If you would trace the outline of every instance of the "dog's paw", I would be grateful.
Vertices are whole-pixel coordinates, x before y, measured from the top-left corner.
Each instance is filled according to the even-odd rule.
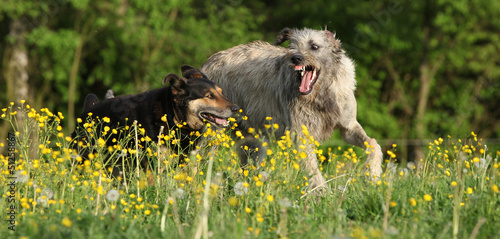
[[[370,177],[374,180],[378,180],[382,174],[382,170],[383,154],[380,146],[375,139],[372,138],[368,143],[371,147],[370,153],[368,155],[367,160],[365,164],[365,168],[366,172],[368,172]]]

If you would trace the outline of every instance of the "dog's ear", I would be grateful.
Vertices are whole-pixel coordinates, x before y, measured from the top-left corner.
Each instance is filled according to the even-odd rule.
[[[335,41],[336,32],[334,31],[333,33],[328,30],[325,30],[325,34],[326,33],[328,38],[333,41]]]
[[[294,30],[293,30],[289,28],[284,28],[278,35],[275,42],[275,45],[280,45],[285,42],[289,40],[293,34]]]
[[[170,74],[166,76],[163,81],[163,84],[166,84],[168,81],[171,87],[172,91],[172,93],[175,95],[183,95],[187,93],[186,87],[187,89],[187,84],[186,79],[178,76],[179,75],[174,74]]]
[[[326,34],[328,39],[332,41],[333,45],[334,45],[333,52],[338,53],[344,52],[343,51],[342,47],[341,49],[341,44],[340,40],[339,40],[335,38],[336,34],[335,30],[333,33],[327,30],[325,30],[325,34]]]
[[[195,78],[207,78],[202,72],[192,66],[188,65],[183,65],[181,68],[182,75],[186,78],[188,79]]]

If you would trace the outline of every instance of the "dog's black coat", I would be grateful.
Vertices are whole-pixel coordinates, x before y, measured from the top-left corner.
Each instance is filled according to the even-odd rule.
[[[216,85],[203,74],[191,66],[182,66],[182,73],[185,79],[173,74],[165,76],[164,83],[169,82],[169,86],[133,95],[129,95],[107,99],[99,103],[96,95],[90,94],[85,98],[84,111],[79,117],[82,121],[78,123],[71,137],[77,141],[83,141],[87,144],[94,144],[86,139],[87,133],[84,126],[88,119],[101,121],[103,125],[97,128],[97,137],[101,136],[104,126],[108,126],[112,129],[127,126],[132,126],[136,120],[139,128],[144,128],[145,134],[154,142],[158,142],[158,137],[161,133],[168,135],[170,130],[180,130],[180,144],[172,144],[175,149],[183,151],[189,148],[197,139],[194,135],[194,131],[200,131],[205,123],[200,119],[193,120],[195,116],[200,117],[201,113],[195,111],[190,103],[197,100],[203,102],[196,105],[202,105],[202,110],[220,119],[228,118],[238,111],[238,107],[221,94],[215,95],[217,102],[210,105],[203,103],[212,101],[208,100],[202,101],[206,95],[216,91]],[[119,134],[108,137],[107,145],[113,145],[113,139],[118,137]],[[84,149],[79,151],[83,158],[87,158],[89,149]],[[163,125],[165,131],[159,132]],[[162,117],[166,117],[166,121],[162,121]],[[106,116],[109,120],[103,121]],[[140,146],[146,146],[142,142]],[[130,144],[135,143],[131,140]]]

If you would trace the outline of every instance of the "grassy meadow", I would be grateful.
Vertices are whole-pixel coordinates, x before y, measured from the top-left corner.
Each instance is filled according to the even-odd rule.
[[[308,176],[302,171],[300,162],[305,156],[304,149],[307,144],[320,145],[313,138],[299,139],[296,145],[291,134],[268,142],[265,161],[257,168],[253,166],[241,167],[234,149],[234,142],[228,133],[210,128],[200,136],[206,142],[197,153],[187,153],[185,161],[178,165],[179,151],[158,158],[159,144],[176,143],[176,132],[166,132],[158,143],[143,135],[143,130],[134,127],[117,129],[102,128],[104,135],[92,134],[103,125],[99,122],[90,122],[84,126],[95,142],[93,152],[86,161],[73,149],[75,143],[60,125],[64,117],[61,113],[54,113],[47,109],[34,109],[22,101],[20,105],[12,103],[1,110],[1,119],[11,123],[8,143],[1,145],[1,196],[0,209],[3,219],[0,228],[0,238],[420,238],[500,238],[500,161],[500,151],[492,151],[473,133],[460,139],[445,135],[428,143],[425,157],[418,162],[401,165],[394,163],[398,158],[398,145],[393,145],[390,151],[385,152],[384,174],[376,180],[362,168],[367,155],[362,149],[350,147],[317,147],[322,172],[327,180],[329,190],[322,197],[308,188]],[[111,169],[119,162],[132,165],[121,177],[111,177]],[[123,134],[126,139],[111,147],[104,144],[108,136]],[[146,149],[130,147],[127,141],[150,141]],[[149,163],[149,170],[138,169],[133,162],[145,160]],[[269,130],[276,129],[279,125],[269,125]]]

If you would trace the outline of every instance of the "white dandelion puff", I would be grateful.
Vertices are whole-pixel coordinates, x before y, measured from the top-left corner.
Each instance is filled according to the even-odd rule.
[[[234,189],[235,194],[239,196],[242,196],[248,193],[248,188],[244,186],[244,183],[243,182],[239,182],[235,184]]]
[[[408,162],[407,164],[407,168],[411,170],[415,170],[416,168],[416,166],[414,162]]]
[[[347,191],[348,187],[343,185],[338,185],[337,187],[339,191],[341,191],[343,193]]]
[[[54,195],[54,194],[53,190],[50,188],[49,188],[45,187],[47,188],[43,188],[41,192],[41,196],[45,196],[48,199],[52,199]]]
[[[287,198],[289,197],[285,197],[285,198],[279,200],[279,203],[282,207],[287,208],[288,208],[292,206],[292,202]]]
[[[127,156],[127,150],[126,149],[122,149],[121,151],[122,152],[116,155],[119,157],[123,157]]]
[[[265,171],[261,171],[259,175],[260,181],[264,182],[262,181],[267,181],[270,177],[269,173]]]
[[[106,199],[109,201],[117,201],[120,195],[118,191],[114,189],[111,190],[110,189],[106,195]]]
[[[16,171],[14,177],[15,177],[15,181],[18,183],[23,183],[27,181],[29,177],[28,173],[24,170],[18,170],[20,171]]]
[[[389,162],[387,165],[388,172],[389,171],[393,173],[396,173],[397,168],[397,164],[392,162]]]
[[[175,197],[179,199],[184,199],[185,192],[184,190],[179,188],[180,189],[177,189],[174,193]]]
[[[41,198],[40,198],[36,200],[37,204],[38,205],[39,205],[43,207],[47,207],[48,205],[47,199]]]

